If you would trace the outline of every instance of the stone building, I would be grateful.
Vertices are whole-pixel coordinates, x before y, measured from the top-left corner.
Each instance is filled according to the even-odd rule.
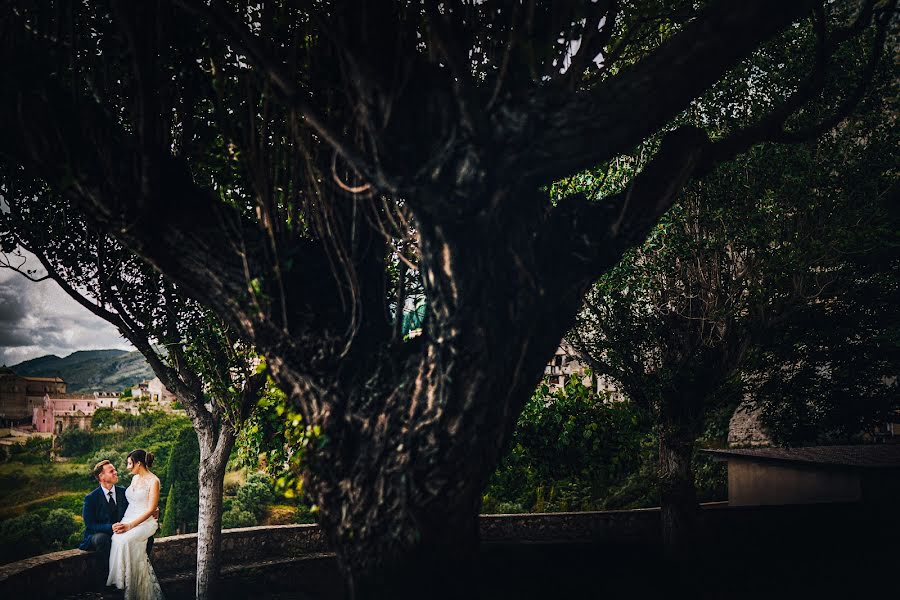
[[[170,405],[177,400],[175,394],[171,392],[163,385],[157,376],[148,382],[148,390],[150,401],[164,406],[166,405]]]
[[[169,406],[178,399],[177,397],[163,385],[158,377],[156,377],[150,380],[141,382],[132,388],[131,392],[134,399],[145,399],[162,407]]]
[[[36,432],[58,434],[72,427],[90,431],[93,414],[100,408],[106,408],[129,413],[137,413],[140,409],[140,403],[130,400],[124,401],[114,392],[94,392],[90,395],[74,395],[52,396],[48,394],[43,397],[41,405],[34,408],[32,420],[33,427]]]
[[[761,409],[755,406],[753,402],[748,399],[739,404],[729,421],[727,443],[729,447],[762,447],[771,446],[772,442],[763,425],[760,417]]]
[[[62,378],[28,377],[18,375],[4,365],[0,370],[0,424],[8,426],[27,425],[31,421],[34,409],[42,405],[45,395],[64,395],[66,391],[66,383]]]
[[[588,367],[581,362],[575,349],[567,340],[563,339],[544,371],[544,381],[550,387],[551,391],[562,388],[568,378],[574,375],[581,375],[585,386],[595,386],[597,393],[606,394],[613,401],[623,401],[625,397],[612,380],[605,377],[596,375],[590,376],[586,374]]]
[[[98,406],[96,399],[92,396],[74,396],[52,397],[46,394],[41,406],[34,408],[32,421],[34,429],[41,434],[51,432],[57,435],[70,428],[75,427],[79,429],[90,431],[91,427],[91,419]]]

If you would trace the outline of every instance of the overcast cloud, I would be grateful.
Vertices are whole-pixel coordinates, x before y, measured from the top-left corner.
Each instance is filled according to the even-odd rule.
[[[97,317],[74,301],[54,282],[50,280],[35,283],[8,269],[0,269],[0,365],[11,365],[44,355],[53,354],[63,357],[78,350],[111,349],[134,350],[132,346],[120,335],[115,327]]]

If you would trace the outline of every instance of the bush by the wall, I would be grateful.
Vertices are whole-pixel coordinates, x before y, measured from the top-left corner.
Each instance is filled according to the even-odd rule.
[[[222,524],[223,529],[230,529],[235,528],[256,526],[257,520],[253,513],[243,508],[239,502],[233,502],[230,510],[223,513]]]
[[[254,514],[258,520],[264,513],[266,506],[272,502],[274,491],[274,482],[267,474],[260,472],[255,472],[248,477],[246,482],[238,488],[237,495],[237,500],[244,509]]]

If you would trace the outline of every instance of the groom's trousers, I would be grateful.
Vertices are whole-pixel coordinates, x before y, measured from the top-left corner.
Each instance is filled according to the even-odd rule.
[[[95,575],[97,584],[101,590],[105,586],[109,571],[109,560],[111,541],[111,536],[106,533],[95,533],[91,539],[91,545],[95,552]]]

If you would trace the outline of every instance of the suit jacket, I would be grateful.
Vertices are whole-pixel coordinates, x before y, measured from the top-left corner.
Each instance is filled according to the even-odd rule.
[[[83,541],[78,547],[83,550],[91,550],[91,537],[97,533],[105,533],[112,535],[112,524],[122,520],[128,505],[124,487],[114,485],[117,511],[117,517],[115,521],[111,521],[108,506],[108,499],[102,487],[98,486],[95,490],[85,496],[82,513],[85,528]]]

